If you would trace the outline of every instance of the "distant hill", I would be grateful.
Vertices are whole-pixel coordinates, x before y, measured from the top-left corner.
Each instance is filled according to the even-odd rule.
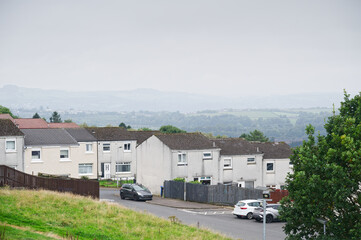
[[[47,90],[35,88],[26,88],[13,85],[6,85],[0,89],[0,105],[13,109],[38,109],[38,108],[59,110],[100,111],[116,112],[147,111],[168,111],[193,112],[207,110],[236,109],[269,109],[276,108],[280,109],[291,108],[304,108],[331,107],[335,103],[337,107],[343,97],[342,93],[320,93],[289,95],[260,96],[244,97],[241,93],[237,96],[226,97],[184,93],[182,92],[168,92],[149,89],[138,89],[130,91],[103,91],[83,92],[56,90]]]

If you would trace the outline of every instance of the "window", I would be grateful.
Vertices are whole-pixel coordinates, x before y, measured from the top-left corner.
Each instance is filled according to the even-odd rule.
[[[251,164],[255,163],[255,158],[253,157],[249,157],[251,158],[247,158],[247,164]]]
[[[178,153],[178,165],[185,165],[187,164],[186,153]]]
[[[39,150],[32,150],[32,161],[40,161],[41,159],[41,151]]]
[[[106,152],[106,151],[110,151],[110,143],[104,143],[103,146],[103,151]]]
[[[129,172],[131,171],[131,163],[129,162],[123,162],[119,163],[116,163],[116,173],[120,173]]]
[[[231,169],[232,167],[232,159],[230,158],[225,158],[224,161],[224,169]]]
[[[60,159],[69,159],[69,149],[61,149],[60,152]]]
[[[92,168],[93,164],[89,163],[84,163],[86,164],[79,164],[79,175],[92,175]]]
[[[212,159],[212,153],[210,152],[203,152],[203,159]]]
[[[86,152],[92,152],[92,144],[86,144]]]
[[[6,140],[6,144],[5,149],[6,147],[6,152],[15,152],[16,150],[16,140],[14,139],[10,140]]]
[[[124,146],[124,152],[129,152],[132,150],[130,148],[131,144],[129,143],[125,143]]]
[[[267,168],[267,172],[274,172],[274,166],[273,162],[269,162],[265,165],[267,166],[266,170]]]

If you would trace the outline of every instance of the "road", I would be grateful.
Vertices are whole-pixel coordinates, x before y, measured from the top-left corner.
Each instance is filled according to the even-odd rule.
[[[100,188],[100,200],[105,201],[114,202],[131,209],[142,212],[146,211],[147,212],[162,218],[167,219],[171,216],[174,216],[182,222],[182,223],[195,226],[199,225],[200,227],[212,230],[213,232],[217,232],[235,239],[250,240],[262,240],[263,232],[263,224],[253,220],[243,219],[239,219],[232,215],[232,209],[228,208],[227,209],[219,208],[194,209],[186,207],[186,206],[187,202],[181,202],[185,207],[183,208],[176,208],[165,206],[152,204],[151,201],[147,202],[140,202],[129,200],[121,200],[119,196],[119,190],[113,189],[108,189]],[[266,240],[280,240],[285,239],[286,235],[281,230],[285,223],[275,222],[266,225]]]

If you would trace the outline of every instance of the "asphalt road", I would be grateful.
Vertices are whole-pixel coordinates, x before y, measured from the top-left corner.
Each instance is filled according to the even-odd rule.
[[[179,208],[175,208],[159,205],[152,204],[151,202],[139,202],[131,200],[121,200],[119,196],[119,190],[113,189],[100,189],[100,200],[105,201],[114,202],[131,209],[142,212],[146,211],[147,212],[162,218],[167,219],[171,216],[174,216],[185,224],[196,226],[198,225],[203,228],[209,229],[214,232],[217,232],[235,239],[252,240],[262,240],[263,234],[263,224],[253,220],[243,219],[239,219],[231,214],[232,209],[199,209]],[[285,239],[286,235],[281,230],[285,223],[275,222],[266,225],[266,240],[278,240]],[[184,204],[188,204],[185,201]]]

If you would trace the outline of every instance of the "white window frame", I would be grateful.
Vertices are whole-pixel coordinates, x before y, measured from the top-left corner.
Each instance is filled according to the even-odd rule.
[[[212,159],[212,152],[203,152],[203,158],[204,160],[208,160]]]
[[[8,152],[16,152],[16,139],[6,139],[5,142],[5,151]],[[9,142],[14,142],[14,149],[8,149],[7,146],[8,141]]]
[[[178,152],[177,157],[177,164],[180,165],[187,165],[187,154],[183,152]]]
[[[78,175],[81,176],[86,176],[93,175],[93,163],[81,163],[79,164],[78,165]],[[80,171],[81,167],[89,167],[89,166],[91,167],[91,171],[90,172],[82,173]]]
[[[256,158],[254,157],[247,157],[247,164],[255,164],[256,162]],[[251,161],[249,160],[254,159]]]
[[[111,143],[103,143],[102,146],[103,152],[110,152],[110,147],[111,149],[110,144]],[[109,145],[109,150],[104,150],[104,145]]]
[[[43,162],[41,158],[42,157],[42,153],[41,149],[33,148],[35,149],[31,149],[31,161],[32,163],[36,162],[34,163],[39,162]],[[36,159],[33,158],[33,154],[32,153],[35,152],[39,152],[40,158]]]
[[[233,161],[232,158],[228,157],[229,158],[224,158],[223,161],[223,168],[226,169],[232,169],[233,165]],[[226,159],[228,161],[229,159],[230,163],[229,166],[226,166]]]
[[[129,173],[131,173],[131,162],[117,162],[115,166],[115,170],[116,174]],[[124,165],[129,165],[129,171],[117,171],[117,166],[126,166]]]
[[[129,142],[127,142],[123,144],[124,153],[125,152],[131,152],[131,143]]]
[[[60,148],[59,155],[60,161],[70,161],[70,149],[68,148]],[[68,154],[66,155],[68,155],[67,158],[63,158],[62,159],[61,154],[62,156],[61,151],[67,151]]]
[[[269,173],[274,173],[275,171],[275,162],[271,161],[273,162],[270,161],[268,162],[266,162],[266,172]],[[272,164],[272,170],[268,170],[268,166],[267,168],[268,164]]]
[[[86,143],[86,147],[85,145],[86,149],[86,153],[93,153],[93,144],[91,143]],[[88,146],[90,146],[90,150],[88,150]]]

